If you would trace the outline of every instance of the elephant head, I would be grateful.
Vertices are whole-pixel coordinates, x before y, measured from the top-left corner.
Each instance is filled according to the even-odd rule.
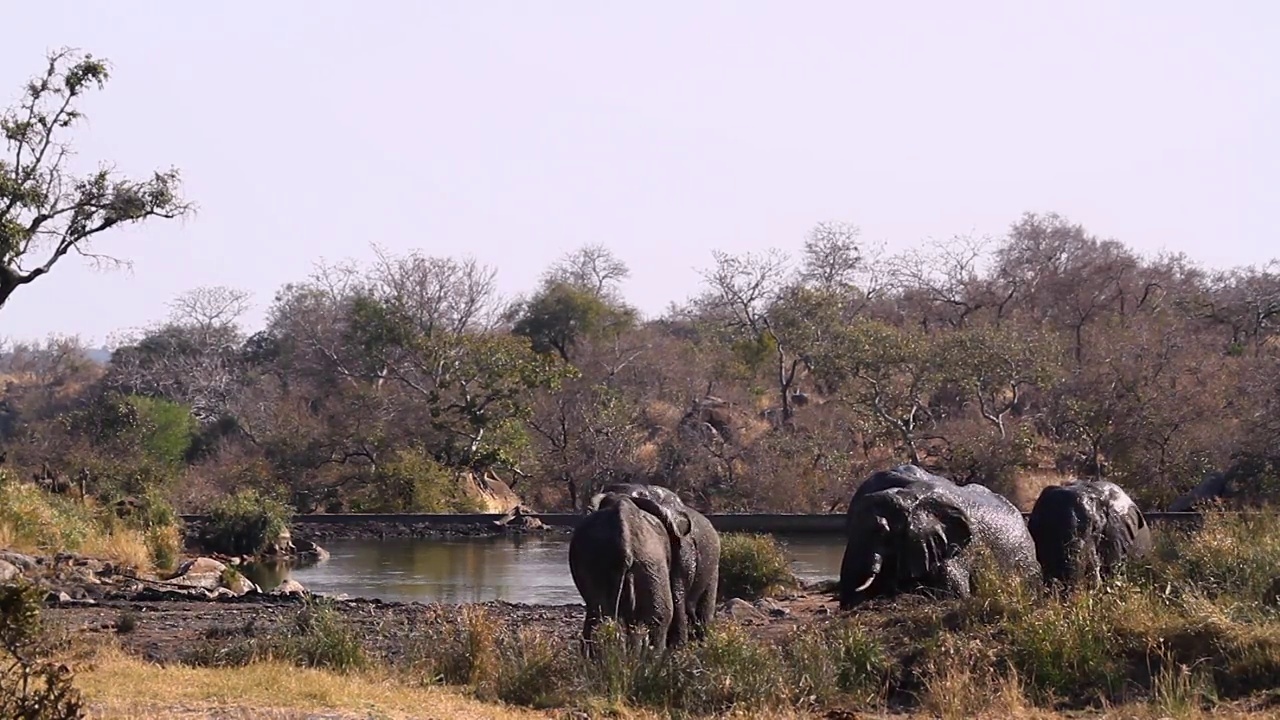
[[[946,583],[946,565],[968,545],[973,535],[967,513],[953,502],[936,493],[921,493],[909,488],[892,488],[869,494],[859,499],[857,508],[850,513],[849,538],[841,574],[841,604],[846,607],[861,596],[869,596],[921,586],[935,586]]]

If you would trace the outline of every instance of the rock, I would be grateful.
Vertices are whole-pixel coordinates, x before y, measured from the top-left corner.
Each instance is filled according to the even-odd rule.
[[[757,601],[754,605],[754,607],[768,614],[773,617],[783,617],[789,615],[790,611],[773,600],[768,598],[764,598]]]
[[[722,609],[723,614],[735,619],[740,619],[759,618],[762,614],[749,602],[740,598],[732,598],[725,603]]]
[[[312,562],[320,562],[330,559],[330,553],[326,550],[313,542],[306,540],[299,540],[294,543],[294,548],[297,555],[304,560]]]
[[[263,554],[270,557],[288,556],[292,555],[297,551],[290,531],[287,527],[282,530],[277,538],[266,549]]]
[[[5,560],[0,559],[0,582],[8,582],[19,576],[21,572],[17,566]]]
[[[291,579],[286,579],[270,591],[269,595],[278,596],[304,596],[308,593],[304,586],[295,580]]]
[[[24,571],[35,570],[39,563],[35,558],[23,554],[5,551],[7,552],[0,552],[0,559]]]
[[[210,591],[223,585],[223,575],[227,573],[228,567],[219,561],[204,557],[200,557],[186,562],[179,566],[176,576],[166,582],[187,587],[202,588]]]
[[[204,556],[185,562],[179,567],[177,575],[166,582],[170,584],[212,591],[224,589],[237,596],[260,591],[255,584],[239,572],[216,560]]]
[[[218,589],[225,589],[237,596],[253,593],[261,593],[260,588],[241,573],[232,571],[229,577],[224,577],[222,586]]]

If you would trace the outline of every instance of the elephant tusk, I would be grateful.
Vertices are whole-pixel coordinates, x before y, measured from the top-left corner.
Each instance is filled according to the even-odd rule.
[[[873,574],[861,585],[854,589],[853,592],[862,592],[869,588],[876,578],[877,574]]]
[[[853,590],[854,593],[862,592],[870,587],[877,577],[882,567],[883,558],[880,554],[876,554],[873,558],[871,570],[869,577],[865,582]]]

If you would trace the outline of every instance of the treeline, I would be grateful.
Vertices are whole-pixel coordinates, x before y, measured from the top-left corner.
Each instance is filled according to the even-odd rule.
[[[1280,443],[1280,267],[1208,271],[1175,254],[1148,258],[1056,215],[1026,214],[997,241],[956,238],[896,255],[868,251],[850,225],[820,224],[795,253],[715,254],[696,295],[655,319],[642,319],[621,294],[628,267],[604,246],[585,246],[552,266],[529,296],[506,301],[495,291],[495,270],[464,258],[379,254],[376,263],[320,265],[308,279],[279,289],[263,329],[252,332],[237,322],[249,304],[246,294],[225,288],[201,288],[176,299],[170,319],[120,344],[105,368],[88,360],[74,339],[13,348],[4,356],[0,435],[8,463],[52,486],[105,499],[164,497],[193,512],[239,488],[273,493],[302,511],[468,511],[502,496],[505,485],[537,509],[576,510],[606,481],[623,477],[669,485],[700,506],[718,511],[827,511],[846,500],[855,481],[891,462],[911,460],[962,481],[981,480],[1025,503],[1058,473],[1111,477],[1151,508],[1161,507],[1215,469],[1247,466],[1234,491],[1254,500],[1275,480],[1268,464]]]

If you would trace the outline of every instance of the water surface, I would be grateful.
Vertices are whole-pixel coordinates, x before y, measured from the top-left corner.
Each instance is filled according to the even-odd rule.
[[[271,572],[260,570],[249,575],[267,590],[289,576],[314,592],[399,601],[466,603],[497,600],[534,604],[562,604],[582,602],[570,576],[568,565],[568,535],[484,537],[363,539],[332,540],[324,545],[331,554],[330,560],[308,567]],[[795,573],[805,582],[838,577],[845,542],[837,536],[777,536],[785,547]]]

